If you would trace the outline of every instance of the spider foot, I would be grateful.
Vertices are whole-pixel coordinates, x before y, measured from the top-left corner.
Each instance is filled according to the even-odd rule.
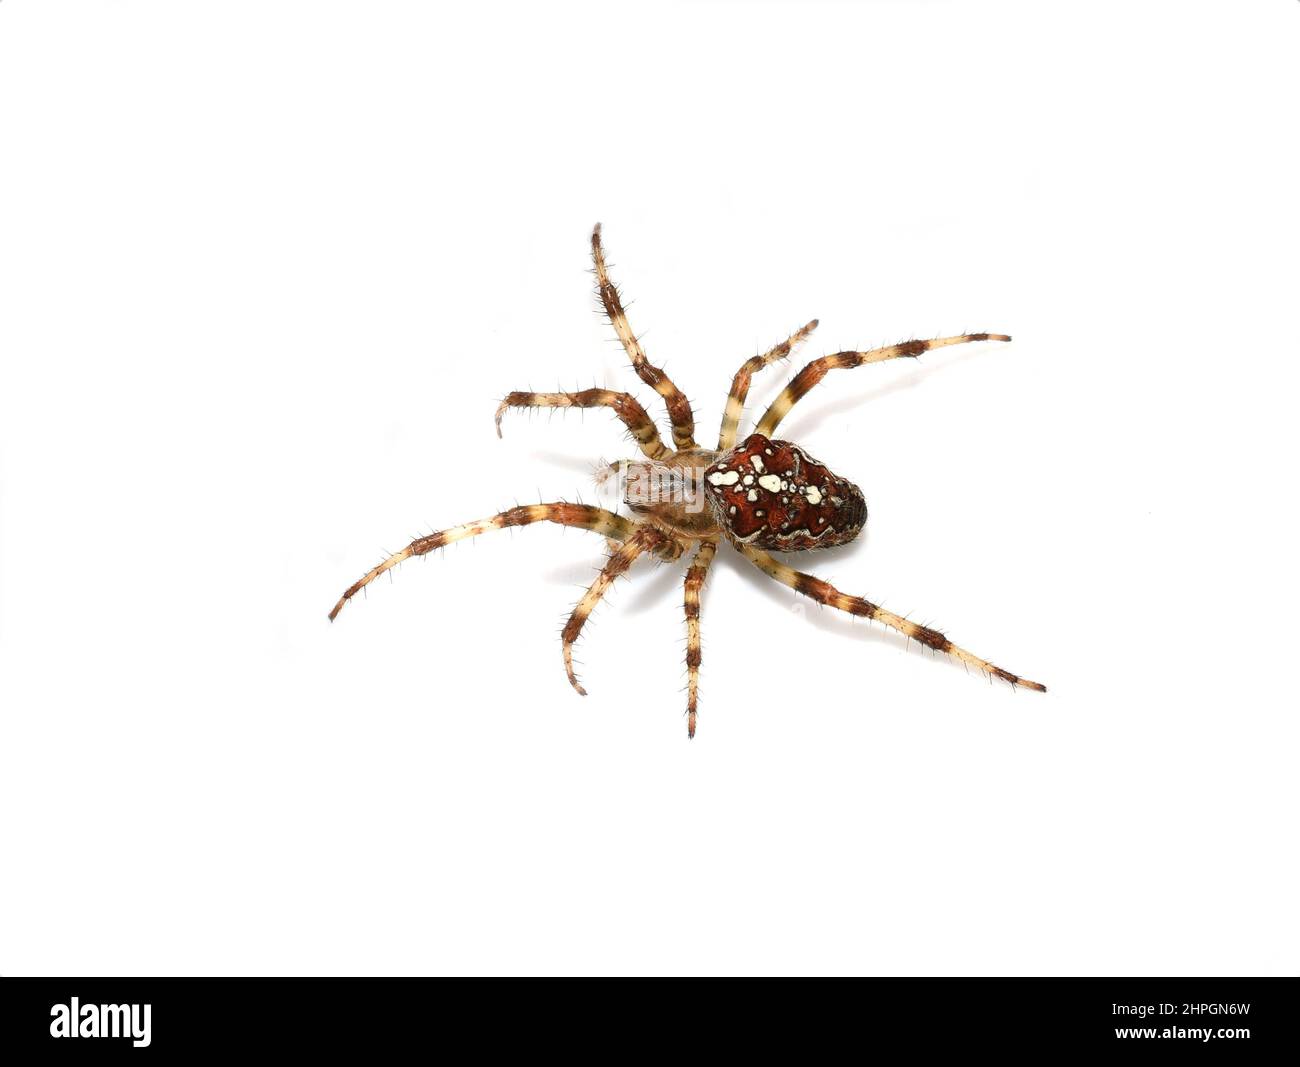
[[[586,696],[587,692],[578,680],[573,666],[571,646],[566,643],[563,648],[563,656],[566,674],[570,683],[580,696]]]

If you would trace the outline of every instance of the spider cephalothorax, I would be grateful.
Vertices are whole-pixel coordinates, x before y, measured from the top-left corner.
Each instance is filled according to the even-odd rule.
[[[831,370],[917,355],[937,347],[984,340],[1010,341],[1007,335],[979,333],[902,344],[866,351],[843,351],[811,361],[796,375],[762,416],[749,437],[737,447],[737,432],[753,373],[789,355],[817,326],[816,319],[767,352],[746,361],[734,377],[715,450],[696,444],[694,415],[688,400],[662,370],[649,363],[626,318],[618,292],[609,279],[597,225],[591,239],[598,294],[638,376],[665,400],[675,449],[668,448],[642,405],[630,394],[601,389],[570,393],[511,392],[497,408],[498,435],[504,412],[513,407],[609,407],[620,418],[646,458],[610,466],[621,472],[631,520],[601,508],[563,502],[517,507],[491,517],[421,537],[371,570],[344,593],[329,615],[333,620],[348,600],[378,576],[404,560],[491,530],[546,521],[601,533],[615,546],[598,577],[576,606],[563,631],[562,650],[567,677],[578,692],[585,695],[573,668],[572,648],[591,612],[609,587],[644,552],[671,561],[697,545],[685,577],[684,600],[688,637],[688,735],[696,730],[700,652],[700,592],[719,543],[726,541],[768,576],[823,604],[877,621],[921,643],[1013,685],[1045,692],[1044,686],[1012,674],[960,648],[936,630],[911,622],[865,599],[844,594],[826,582],[780,563],[766,551],[800,551],[852,542],[865,524],[868,509],[861,491],[794,444],[771,436],[788,411]]]

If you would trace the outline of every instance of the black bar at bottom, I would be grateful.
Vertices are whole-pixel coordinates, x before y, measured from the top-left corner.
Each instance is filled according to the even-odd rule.
[[[743,980],[419,979],[0,978],[0,1056],[15,1064],[10,1054],[149,1057],[256,1050],[381,1056],[416,1050],[430,1053],[596,1055],[606,1058],[700,1050],[699,1042],[738,1055],[752,1049],[771,1055],[787,1048],[802,1058],[844,1048],[863,1053],[900,1048],[915,1052],[1009,1051],[1107,1053],[1130,1048],[1139,1056],[1172,1051],[1234,1058],[1293,1053],[1300,1045],[1300,978],[1202,978]]]

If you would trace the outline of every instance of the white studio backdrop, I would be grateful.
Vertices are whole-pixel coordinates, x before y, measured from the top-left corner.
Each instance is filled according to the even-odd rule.
[[[762,3],[638,4],[0,4],[0,973],[474,973],[1285,974],[1298,964],[1294,678],[1297,212],[1298,3]],[[1009,691],[877,628],[801,601],[724,550],[706,588],[700,731],[686,742],[681,568],[641,563],[589,622],[580,646],[585,700],[563,678],[558,629],[605,552],[597,536],[549,527],[495,533],[399,568],[329,625],[325,614],[348,583],[413,536],[535,500],[593,498],[592,468],[630,450],[609,412],[507,414],[499,442],[491,416],[509,389],[632,388],[658,414],[596,309],[586,252],[597,220],[646,349],[690,395],[706,440],[738,363],[819,316],[804,356],[973,330],[1015,337],[831,375],[781,429],[865,490],[871,522],[857,544],[789,561],[927,624],[1051,692]],[[799,360],[756,379],[750,416],[773,397]]]

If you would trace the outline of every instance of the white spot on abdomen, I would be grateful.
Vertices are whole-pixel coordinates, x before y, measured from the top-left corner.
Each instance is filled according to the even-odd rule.
[[[776,475],[772,474],[768,474],[758,478],[758,485],[767,491],[774,493],[779,492],[782,487],[781,479]]]
[[[733,485],[739,480],[740,476],[738,472],[733,470],[723,473],[714,473],[709,476],[709,483],[715,486],[720,486]]]

